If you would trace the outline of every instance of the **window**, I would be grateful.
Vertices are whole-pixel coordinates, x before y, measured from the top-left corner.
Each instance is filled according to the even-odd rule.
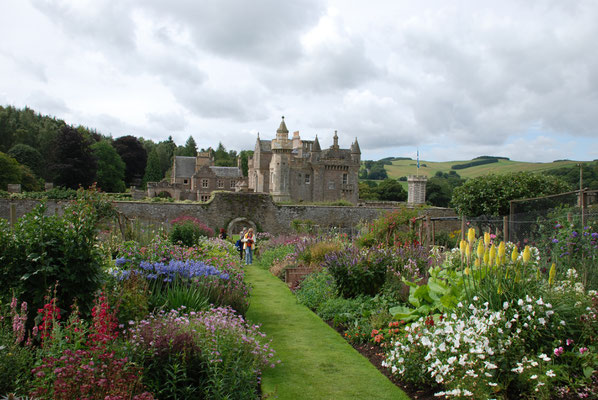
[[[236,184],[235,180],[230,180],[230,188],[233,189],[235,188]]]
[[[348,175],[347,173],[343,173],[342,180],[343,185],[349,184],[348,183]]]
[[[200,201],[202,202],[206,202],[210,199],[210,195],[200,195]]]
[[[224,188],[224,181],[219,179],[218,181],[217,179],[217,188]]]
[[[310,184],[310,174],[305,174],[305,184]]]
[[[184,179],[184,183],[185,185],[188,184],[188,180],[186,179]]]
[[[202,188],[208,188],[208,179],[202,179]]]
[[[329,181],[328,185],[328,189],[332,190],[335,189],[335,185],[334,181]]]

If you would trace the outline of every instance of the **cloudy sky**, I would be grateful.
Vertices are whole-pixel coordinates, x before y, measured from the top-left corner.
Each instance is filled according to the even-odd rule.
[[[56,116],[73,125],[86,125],[114,138],[129,134],[161,142],[170,135],[181,145],[191,134],[200,148],[223,143],[228,150],[252,149],[258,132],[263,139],[272,139],[283,115],[290,131],[298,130],[304,139],[318,137],[323,147],[330,147],[335,129],[341,146],[346,148],[357,136],[364,160],[393,156],[415,158],[418,147],[422,159],[434,161],[470,159],[480,155],[506,156],[515,160],[548,162],[556,159],[597,160],[598,154],[598,0],[473,0],[469,1],[351,0],[0,0],[0,105],[28,106],[41,113]]]

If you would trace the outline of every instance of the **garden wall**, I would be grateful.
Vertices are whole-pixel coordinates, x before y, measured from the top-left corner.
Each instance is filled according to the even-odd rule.
[[[169,203],[147,202],[115,202],[118,209],[130,219],[159,222],[166,222],[183,215],[196,217],[215,229],[222,227],[232,228],[236,234],[238,226],[228,226],[238,220],[239,226],[244,225],[243,221],[252,221],[259,231],[266,231],[276,235],[291,233],[291,221],[296,219],[310,220],[321,227],[337,227],[343,229],[353,228],[361,221],[371,221],[384,212],[391,211],[397,207],[336,206],[276,205],[268,194],[217,192],[208,203]],[[30,211],[39,202],[35,200],[18,200],[0,199],[0,217],[10,220],[10,204],[14,203],[17,218]],[[440,208],[427,208],[421,212],[434,217],[456,215],[452,209]],[[446,231],[460,228],[458,221],[436,222],[436,229]],[[60,213],[65,202],[47,201],[48,213]]]

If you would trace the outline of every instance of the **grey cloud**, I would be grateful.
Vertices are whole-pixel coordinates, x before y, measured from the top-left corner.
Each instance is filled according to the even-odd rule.
[[[60,98],[55,96],[50,95],[42,91],[37,90],[33,92],[28,96],[27,100],[27,104],[34,108],[37,112],[41,112],[56,116],[69,113],[70,110],[66,103]]]
[[[161,130],[172,131],[181,131],[185,129],[188,125],[187,121],[183,115],[179,113],[148,113],[146,116],[151,125],[156,124]]]
[[[191,0],[166,3],[160,0],[149,2],[145,1],[141,3],[146,11],[153,11],[155,18],[169,18],[177,24],[183,24],[191,33],[193,41],[198,49],[206,49],[219,56],[265,64],[271,63],[280,64],[297,57],[301,54],[299,36],[317,22],[322,10],[320,3],[312,0],[302,0],[290,2],[274,0],[257,0],[252,2],[232,0],[206,0],[199,2]]]

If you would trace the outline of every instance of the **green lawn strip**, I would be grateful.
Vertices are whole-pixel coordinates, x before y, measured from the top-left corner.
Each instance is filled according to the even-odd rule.
[[[261,324],[261,329],[272,341],[272,346],[276,351],[276,358],[283,362],[274,368],[264,371],[262,382],[262,390],[265,398],[291,399],[409,399],[406,395],[383,375],[366,359],[350,346],[339,334],[303,305],[298,304],[295,297],[284,283],[275,277],[268,271],[254,265],[246,268],[246,279],[252,285],[251,302],[247,316],[250,321]]]

